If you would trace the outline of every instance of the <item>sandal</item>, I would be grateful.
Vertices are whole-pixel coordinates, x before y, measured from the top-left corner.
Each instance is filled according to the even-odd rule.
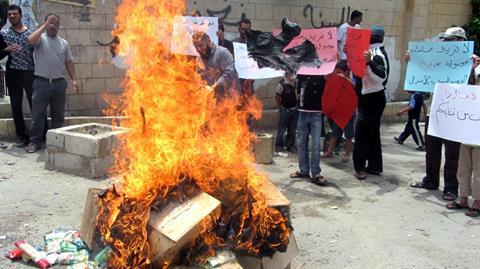
[[[349,162],[350,158],[350,155],[343,155],[341,159],[342,164],[343,163],[345,163]]]
[[[476,217],[480,216],[480,209],[478,208],[468,208],[468,209],[465,213],[466,216],[472,217]]]
[[[333,153],[326,153],[328,154],[322,153],[321,156],[321,158],[333,158]]]
[[[364,172],[357,172],[359,173],[355,173],[354,176],[359,180],[365,180],[367,178],[367,174]]]
[[[451,210],[461,210],[470,208],[467,206],[469,205],[465,206],[460,204],[456,202],[453,202],[446,205],[447,210],[448,209]]]
[[[449,192],[446,193],[442,195],[442,199],[446,201],[452,201],[456,200],[457,196]]]
[[[310,176],[306,175],[305,175],[299,172],[300,171],[295,171],[294,173],[290,174],[290,178],[307,178]]]
[[[327,184],[327,180],[322,176],[318,174],[318,175],[315,176],[310,179],[312,183],[322,186],[326,186]]]
[[[412,182],[410,183],[410,187],[415,188],[425,188],[425,186],[423,182],[424,181],[415,181],[417,182]]]

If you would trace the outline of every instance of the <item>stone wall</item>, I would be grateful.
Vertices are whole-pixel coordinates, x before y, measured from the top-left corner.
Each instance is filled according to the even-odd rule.
[[[101,115],[101,110],[106,106],[101,96],[105,94],[118,94],[122,92],[121,82],[124,72],[114,66],[111,62],[112,57],[108,47],[101,46],[96,42],[109,43],[112,39],[110,33],[113,27],[117,4],[121,2],[120,0],[97,0],[96,7],[93,9],[47,1],[39,1],[39,5],[34,5],[34,10],[38,23],[42,23],[47,13],[54,13],[59,15],[61,19],[61,28],[58,35],[64,38],[69,42],[71,47],[77,74],[81,89],[79,94],[75,94],[70,84],[67,93],[67,102],[66,109],[68,115],[82,115],[87,116]]]
[[[282,17],[287,16],[305,28],[318,27],[325,25],[338,25],[347,20],[351,10],[358,9],[364,13],[363,28],[378,23],[385,26],[387,36],[386,43],[392,66],[392,70],[387,94],[391,100],[401,100],[405,97],[402,92],[405,64],[401,61],[409,40],[422,40],[433,37],[451,25],[462,25],[468,22],[471,13],[470,0],[324,0],[320,1],[300,0],[251,0],[247,1],[233,0],[187,0],[187,14],[197,10],[203,15],[215,15],[225,20],[228,38],[236,36],[238,22],[242,16],[252,19],[254,29],[268,31],[278,27]],[[40,23],[47,13],[58,13],[61,18],[61,28],[60,35],[66,38],[71,44],[77,71],[81,86],[81,93],[77,95],[69,87],[67,99],[67,112],[71,115],[99,115],[104,105],[102,94],[119,94],[122,90],[120,84],[124,72],[110,64],[111,56],[108,47],[98,45],[97,41],[108,42],[112,39],[110,32],[114,23],[116,7],[122,0],[97,0],[96,8],[86,11],[81,7],[51,2],[43,0],[33,6],[37,19]],[[264,109],[274,108],[274,88],[277,80],[256,81],[257,94],[264,102]],[[90,21],[83,21],[87,13]]]

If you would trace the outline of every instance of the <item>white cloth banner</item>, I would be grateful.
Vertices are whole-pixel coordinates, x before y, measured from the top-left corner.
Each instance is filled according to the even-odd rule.
[[[192,38],[195,32],[201,31],[207,33],[213,43],[218,44],[218,38],[217,33],[219,24],[217,17],[202,17],[180,16],[176,16],[174,20],[173,28],[173,32],[171,42],[171,49],[173,53],[178,54],[198,56],[198,55],[192,41]]]
[[[465,85],[457,84],[444,84],[436,83],[430,113],[428,129],[428,134],[434,136],[470,145],[480,145],[480,86]]]
[[[233,42],[234,49],[235,65],[239,78],[246,79],[265,79],[270,78],[281,77],[284,75],[284,71],[272,69],[273,68],[259,68],[257,62],[253,58],[248,55],[247,46],[246,44]]]

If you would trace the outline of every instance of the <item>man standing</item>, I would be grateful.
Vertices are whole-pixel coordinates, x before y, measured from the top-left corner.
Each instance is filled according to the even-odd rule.
[[[434,190],[439,189],[442,148],[444,144],[445,148],[444,181],[444,187],[442,199],[448,201],[454,201],[458,195],[458,182],[457,177],[458,163],[460,152],[460,143],[429,135],[427,133],[429,121],[429,113],[427,113],[425,128],[426,174],[421,181],[413,182],[409,185],[414,188],[422,188],[430,190]],[[465,30],[459,27],[452,27],[447,29],[445,33],[440,37],[444,41],[466,41],[466,35]],[[472,69],[468,83],[468,84],[473,85],[475,84],[474,70]],[[408,51],[404,59],[408,61],[410,58]]]
[[[247,44],[247,39],[246,32],[250,30],[251,30],[252,25],[250,20],[245,18],[240,21],[240,22],[238,30],[240,35],[240,36],[236,38],[231,42],[242,43]],[[245,96],[252,96],[254,92],[254,80],[248,79],[240,79],[240,83],[241,89]],[[249,122],[249,126],[251,126],[252,122],[250,120]]]
[[[0,58],[2,59],[8,55],[8,59],[6,65],[6,82],[9,92],[11,105],[11,109],[18,139],[16,146],[23,147],[29,143],[29,137],[27,133],[24,121],[23,108],[23,92],[25,91],[30,109],[32,109],[32,88],[34,72],[33,52],[33,48],[28,44],[27,39],[33,30],[27,28],[22,22],[22,9],[17,5],[10,5],[7,9],[8,19],[11,25],[8,29],[2,31],[0,37]]]
[[[218,29],[217,34],[219,41],[219,46],[221,46],[228,49],[228,50],[232,55],[234,54],[234,50],[233,43],[230,41],[225,39],[224,35],[225,29],[224,24],[222,23],[220,23]]]
[[[232,90],[236,90],[238,86],[238,76],[236,71],[232,54],[225,48],[214,44],[206,33],[202,32],[196,32],[193,37],[193,43],[195,48],[199,55],[197,62],[197,71],[209,86],[214,86],[215,96],[219,101],[229,94]]]
[[[320,163],[321,141],[321,136],[323,119],[322,114],[322,97],[325,84],[325,80],[324,76],[298,75],[298,107],[299,115],[297,127],[297,139],[299,170],[290,174],[290,178],[310,178],[313,183],[318,184],[322,186],[326,185],[327,181],[321,174]],[[312,139],[312,145],[311,156],[309,156],[308,144],[310,135]]]
[[[346,40],[347,34],[347,28],[360,28],[360,22],[361,24],[363,18],[363,14],[359,11],[355,10],[351,13],[350,17],[350,21],[343,24],[338,28],[338,34],[337,32],[338,40],[338,48],[340,59],[340,61],[346,61],[347,57],[345,51],[344,53],[344,48]]]
[[[240,36],[236,38],[231,42],[242,43],[246,44],[247,42],[246,32],[251,29],[251,22],[249,19],[243,18],[245,19],[241,19],[238,30],[240,35]]]
[[[61,128],[64,124],[64,114],[66,99],[66,89],[68,84],[65,77],[67,71],[71,79],[74,91],[78,94],[79,86],[76,77],[72,54],[68,42],[57,35],[59,30],[60,20],[59,16],[54,14],[50,14],[46,16],[45,23],[28,37],[28,43],[34,47],[35,75],[35,79],[33,85],[33,101],[32,116],[31,141],[26,150],[29,153],[33,153],[40,149],[41,145],[42,132],[47,112],[47,106],[50,105],[50,109],[52,121],[52,128]]]
[[[365,76],[361,80],[359,79],[356,86],[359,97],[358,110],[358,118],[355,133],[355,143],[353,151],[353,159],[355,172],[355,177],[360,180],[366,179],[367,173],[380,176],[383,171],[383,166],[380,133],[380,120],[386,105],[385,88],[387,83],[389,72],[389,61],[383,44],[384,34],[384,27],[377,25],[373,25],[369,50],[365,51],[364,55],[367,64]]]

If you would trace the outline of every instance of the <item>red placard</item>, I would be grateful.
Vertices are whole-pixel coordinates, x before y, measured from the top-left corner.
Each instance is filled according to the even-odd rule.
[[[331,74],[327,80],[322,99],[322,111],[327,117],[331,119],[342,129],[347,125],[356,109],[358,103],[358,99],[352,83],[349,79],[340,76],[336,74]]]
[[[370,42],[371,30],[369,29],[362,29],[348,28],[345,46],[345,51],[347,58],[348,65],[353,74],[359,77],[364,77],[366,70],[366,62],[363,55],[363,52],[369,49]]]

